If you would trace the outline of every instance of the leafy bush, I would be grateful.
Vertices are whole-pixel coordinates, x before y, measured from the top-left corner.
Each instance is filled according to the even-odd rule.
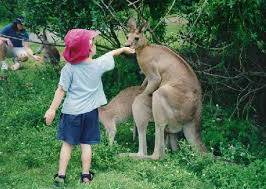
[[[206,93],[210,93],[210,98],[221,104],[230,106],[234,103],[235,113],[240,113],[247,115],[255,110],[261,119],[266,116],[266,110],[258,105],[265,104],[265,88],[264,84],[265,77],[264,73],[266,68],[264,63],[265,57],[266,42],[265,33],[266,27],[265,20],[266,6],[264,0],[252,0],[248,1],[228,0],[221,0],[207,1],[203,0],[201,1],[189,1],[193,3],[184,6],[189,8],[184,9],[183,12],[187,13],[186,17],[189,21],[186,29],[182,35],[183,43],[181,50],[190,58],[192,63],[199,74],[202,81]]]
[[[122,44],[121,36],[125,37],[127,20],[132,16],[138,16],[139,21],[145,19],[149,21],[152,27],[154,27],[160,22],[154,33],[162,39],[165,34],[165,24],[162,17],[164,17],[168,7],[169,0],[163,1],[152,1],[148,0],[136,2],[132,5],[129,6],[129,2],[122,0],[117,1],[103,0],[84,1],[70,0],[64,0],[60,2],[53,0],[17,0],[22,7],[23,12],[28,22],[28,28],[29,26],[33,32],[38,32],[44,28],[48,30],[57,33],[62,39],[68,30],[74,28],[90,28],[100,30],[104,41],[99,48],[107,49],[120,47]]]
[[[133,57],[120,57],[116,58],[115,63],[116,61],[116,65],[113,71],[111,72],[106,73],[103,77],[104,88],[108,97],[114,97],[121,90],[127,87],[136,85],[140,85],[144,79],[144,75],[142,74],[141,76],[140,71],[140,70],[136,60],[135,57],[131,56]]]
[[[233,161],[239,163],[249,163],[253,161],[254,157],[261,158],[265,157],[265,150],[263,150],[264,132],[262,128],[259,129],[253,126],[255,125],[250,121],[242,121],[231,118],[230,111],[230,109],[226,111],[218,105],[215,106],[210,104],[204,108],[202,122],[202,132],[203,140],[206,141],[207,145],[210,146],[215,155],[218,155],[229,161]]]
[[[20,14],[21,9],[18,8],[18,5],[17,0],[1,0],[0,13],[0,22],[4,22],[10,19],[13,19]]]
[[[208,167],[204,170],[202,175],[205,179],[209,180],[213,183],[215,187],[220,188],[228,189],[233,188],[231,189],[240,188],[248,189],[257,188],[264,188],[266,185],[265,179],[265,175],[263,171],[258,171],[259,168],[260,170],[265,169],[266,163],[265,165],[265,161],[259,160],[252,163],[248,166],[246,167],[232,164],[222,163],[218,163],[211,165],[213,166]],[[257,171],[254,170],[254,168],[257,169]]]

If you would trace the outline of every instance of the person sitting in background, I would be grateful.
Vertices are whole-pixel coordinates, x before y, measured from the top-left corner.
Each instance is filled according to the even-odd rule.
[[[33,52],[30,47],[27,41],[29,38],[29,36],[27,32],[24,27],[24,18],[21,16],[19,16],[11,23],[7,25],[1,30],[0,31],[0,45],[5,45],[6,53],[6,57],[3,57],[1,63],[0,61],[1,66],[1,70],[5,70],[9,69],[5,61],[5,58],[13,58],[14,63],[11,67],[12,70],[17,70],[22,67],[22,62],[28,61],[28,57],[29,57],[36,61],[40,61],[40,57],[35,55],[33,55]],[[4,49],[5,48],[0,48],[0,49]]]

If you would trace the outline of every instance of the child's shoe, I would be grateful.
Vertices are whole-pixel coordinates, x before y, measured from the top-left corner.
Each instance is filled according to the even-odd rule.
[[[65,175],[61,175],[55,174],[54,177],[54,182],[55,186],[59,187],[64,186],[65,182],[65,177],[66,179]]]
[[[89,184],[93,179],[93,173],[91,172],[88,173],[90,174],[81,174],[81,183]]]

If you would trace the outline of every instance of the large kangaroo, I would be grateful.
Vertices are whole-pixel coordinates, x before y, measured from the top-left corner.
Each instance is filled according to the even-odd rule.
[[[130,30],[126,44],[128,46],[135,49],[138,63],[142,71],[146,75],[147,86],[142,94],[138,95],[135,99],[132,107],[133,111],[133,116],[138,130],[139,138],[139,149],[138,153],[128,154],[132,157],[158,159],[163,158],[165,151],[164,133],[165,129],[171,133],[176,133],[183,130],[185,136],[189,143],[201,152],[205,152],[207,150],[201,140],[200,133],[200,120],[202,104],[201,86],[193,70],[184,59],[165,46],[149,44],[144,35],[147,24],[145,24],[138,28],[137,28],[135,19],[129,19],[128,26]],[[152,114],[155,124],[155,146],[152,156],[147,156],[147,152],[146,135],[147,125],[145,120],[143,120],[143,112],[147,113],[146,117],[150,117],[148,114]],[[147,98],[152,95],[152,102],[147,101]]]

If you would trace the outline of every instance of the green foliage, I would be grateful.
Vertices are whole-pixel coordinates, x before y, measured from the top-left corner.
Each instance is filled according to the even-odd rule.
[[[166,12],[168,7],[167,5],[168,5],[170,1],[168,0],[164,1],[156,0],[158,1],[153,1],[149,0],[148,2],[147,0],[147,6],[149,7],[148,12],[146,12],[148,18],[149,16],[152,18],[149,23],[149,27],[151,28],[155,28],[157,25],[157,24],[161,19],[162,16],[163,18]],[[159,26],[155,31],[157,36],[156,37],[160,39],[163,39],[166,33],[165,27],[166,25],[165,21],[163,20]]]
[[[7,12],[4,6],[0,6],[0,21],[3,21],[7,18],[5,16]]]
[[[134,86],[139,85],[143,82],[144,77],[143,73],[141,76],[140,71],[137,62],[134,56],[128,56],[126,57],[120,57],[116,58],[116,65],[113,71],[111,72],[106,73],[103,77],[103,82],[105,83],[104,88],[106,92],[107,90],[106,94],[108,98],[113,97],[121,90],[129,86]]]
[[[216,0],[208,2],[204,1],[200,1],[195,8],[196,14],[191,14],[190,20],[190,24],[192,32],[194,36],[194,41],[199,44],[206,47],[222,47],[232,43],[233,47],[228,49],[231,50],[237,48],[249,48],[253,45],[257,47],[261,53],[263,50],[264,38],[263,34],[265,30],[266,26],[264,22],[265,16],[265,5],[264,1],[260,0],[241,1],[233,0],[224,0],[222,1]],[[239,49],[234,50],[239,53],[238,51]]]
[[[161,18],[165,16],[169,1],[151,1],[149,0],[141,1],[135,4],[136,10],[134,6],[128,6],[128,2],[121,0],[117,1],[99,0],[88,1],[64,0],[59,2],[55,0],[19,0],[19,4],[22,6],[23,14],[27,18],[28,24],[32,31],[38,32],[44,28],[56,33],[63,38],[68,30],[74,28],[90,28],[99,30],[102,32],[102,36],[105,40],[104,47],[120,47],[122,43],[119,35],[126,33],[126,25],[128,18],[137,15],[140,21],[143,22],[143,19],[147,20],[150,24],[151,27],[155,27],[160,21],[161,23],[154,32],[161,40],[165,35],[165,25],[164,21],[161,22]]]
[[[252,0],[248,1],[228,0],[215,0],[211,1],[203,0],[198,1],[188,1],[191,3],[184,3],[180,11],[185,14],[188,21],[186,29],[180,32],[182,45],[180,49],[193,64],[194,69],[198,71],[205,92],[214,100],[220,104],[232,106],[233,105],[238,116],[243,115],[249,115],[255,111],[258,115],[261,111],[260,119],[265,116],[265,109],[259,108],[257,104],[265,104],[265,94],[262,99],[258,97],[263,95],[265,76],[264,73],[266,69],[265,64],[265,40],[266,42],[265,33],[266,28],[265,19],[266,7],[265,0]]]
[[[91,8],[93,4],[89,1],[79,1],[79,3],[73,0],[66,0],[58,2],[54,0],[50,1],[43,1],[36,0],[32,1],[23,1],[19,2],[23,5],[23,10],[24,14],[27,19],[29,26],[33,31],[37,31],[41,28],[45,28],[52,31],[56,32],[62,36],[71,28],[90,28],[92,25],[92,18],[90,13],[92,9]]]
[[[13,19],[17,16],[20,15],[21,11],[22,10],[18,8],[18,0],[1,0],[0,3],[1,7],[0,5],[0,22],[6,21],[12,19]]]
[[[256,169],[261,169],[259,170],[265,169],[266,165],[265,161],[259,160],[258,160],[245,167],[245,166],[231,164],[220,162],[222,163],[217,163],[206,168],[203,172],[203,174],[206,179],[211,181],[217,188],[230,189],[241,188],[245,189],[260,188],[264,188],[266,185],[265,179],[266,177],[262,170],[262,172],[258,170],[254,172],[252,172]],[[240,179],[242,182],[238,182]],[[259,179],[262,182],[258,182]]]
[[[203,115],[203,121],[202,119],[204,129],[202,132],[203,138],[208,145],[212,147],[212,151],[217,155],[222,155],[226,160],[241,163],[247,164],[251,162],[257,157],[261,158],[265,157],[265,150],[263,150],[264,146],[265,135],[263,129],[259,129],[255,127],[253,122],[247,121],[241,121],[230,118],[230,109],[226,112],[218,105],[215,106],[209,103],[204,110]]]

